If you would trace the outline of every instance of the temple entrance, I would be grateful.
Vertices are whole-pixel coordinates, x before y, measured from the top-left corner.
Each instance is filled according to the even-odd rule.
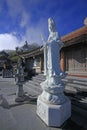
[[[66,49],[65,54],[65,71],[72,72],[78,72],[79,74],[79,72],[83,73],[87,72],[87,49],[86,45],[82,44],[83,45],[79,44],[79,46],[77,45],[72,46],[72,50],[71,48],[70,50],[71,46]]]

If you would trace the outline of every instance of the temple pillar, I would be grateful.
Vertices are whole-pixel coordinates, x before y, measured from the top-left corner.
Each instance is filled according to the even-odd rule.
[[[61,51],[61,55],[60,60],[61,69],[64,73],[65,69],[64,58],[64,51]]]

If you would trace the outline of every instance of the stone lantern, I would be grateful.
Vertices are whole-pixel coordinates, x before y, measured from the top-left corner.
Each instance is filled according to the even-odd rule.
[[[18,63],[16,77],[16,85],[18,86],[16,94],[16,99],[15,100],[16,102],[20,101],[24,101],[24,92],[23,88],[24,80],[24,68],[22,64],[23,64],[23,59],[21,57],[18,59]]]

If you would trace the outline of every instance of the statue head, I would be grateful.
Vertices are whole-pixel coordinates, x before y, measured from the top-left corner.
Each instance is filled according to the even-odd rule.
[[[54,20],[51,18],[49,18],[48,21],[48,29],[50,33],[53,32],[55,32],[56,31],[55,24]]]

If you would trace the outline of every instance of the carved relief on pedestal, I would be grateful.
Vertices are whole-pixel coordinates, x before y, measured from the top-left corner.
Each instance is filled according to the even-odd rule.
[[[44,108],[44,105],[39,102],[38,101],[37,107],[37,111],[38,115],[39,115],[44,119],[42,120],[47,121],[47,110],[45,106]]]

